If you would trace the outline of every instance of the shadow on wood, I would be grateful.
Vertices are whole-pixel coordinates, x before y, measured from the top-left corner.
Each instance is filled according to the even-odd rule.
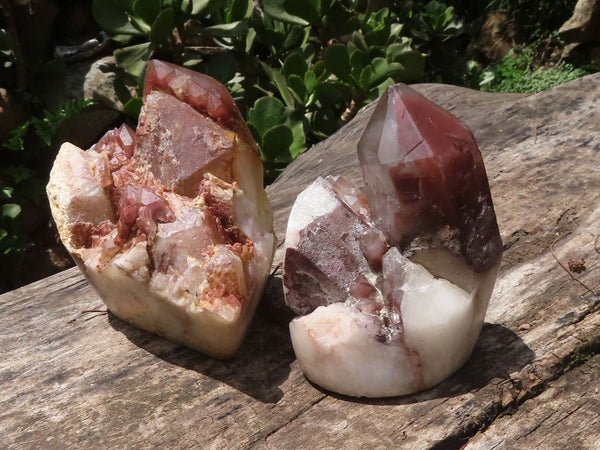
[[[289,377],[290,365],[295,358],[287,327],[276,323],[263,314],[258,314],[253,321],[242,346],[235,356],[229,360],[217,360],[177,344],[158,337],[124,322],[112,314],[108,315],[110,325],[137,346],[159,358],[171,364],[194,371],[221,382],[263,403],[276,403],[283,395],[280,385]]]

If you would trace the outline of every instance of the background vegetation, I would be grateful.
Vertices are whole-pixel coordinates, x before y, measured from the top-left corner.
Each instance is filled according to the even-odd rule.
[[[3,15],[0,21],[0,84],[26,109],[25,120],[13,129],[0,145],[0,273],[9,274],[20,256],[30,247],[43,245],[32,228],[23,226],[27,210],[34,210],[46,225],[49,220],[43,189],[57,145],[57,133],[64,121],[91,105],[88,99],[66,99],[58,108],[48,109],[37,87],[46,85],[40,80],[62,75],[68,69],[69,57],[56,58],[53,49],[78,37],[104,32],[112,39],[104,52],[112,52],[118,65],[115,88],[129,121],[134,122],[141,106],[140,93],[147,59],[159,58],[209,74],[227,86],[237,102],[259,146],[267,182],[271,182],[294,158],[350,121],[361,107],[378,97],[387,86],[397,82],[443,82],[492,91],[535,92],[598,70],[587,61],[564,63],[547,49],[562,48],[556,30],[571,15],[576,0],[459,0],[442,2],[407,0],[199,0],[97,0],[91,1],[47,0],[0,0]],[[501,11],[517,32],[515,49],[498,61],[488,61],[468,51],[488,16]],[[24,27],[24,17],[50,4],[54,7],[54,18],[31,34]],[[0,291],[15,287],[8,274],[0,282]],[[139,86],[136,95],[125,86],[132,84]]]

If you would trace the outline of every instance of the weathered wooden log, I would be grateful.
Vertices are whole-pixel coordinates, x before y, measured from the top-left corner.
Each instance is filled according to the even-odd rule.
[[[505,250],[504,259],[481,336],[472,357],[454,376],[435,387],[413,396],[365,401],[330,394],[305,381],[294,358],[286,326],[291,315],[283,303],[280,273],[281,249],[276,253],[273,275],[243,347],[231,362],[214,360],[134,328],[107,314],[87,311],[103,308],[100,300],[75,268],[0,296],[0,426],[3,446],[19,448],[93,447],[312,448],[377,448],[405,446],[409,448],[457,448],[464,444],[480,449],[501,442],[506,432],[514,445],[543,442],[530,430],[550,424],[539,408],[552,408],[600,414],[593,380],[599,377],[597,359],[590,356],[600,349],[600,248],[600,75],[596,74],[536,95],[490,94],[444,85],[416,85],[418,90],[465,121],[473,131],[483,153]],[[371,111],[370,105],[339,132],[298,158],[268,190],[275,215],[275,229],[281,239],[294,197],[319,175],[345,175],[360,185],[361,179],[356,157],[356,144]],[[553,436],[564,436],[548,444],[549,449],[576,437],[582,447],[592,447],[599,437],[597,423],[587,428],[571,426],[569,420],[557,420],[552,429]],[[578,274],[569,270],[569,263],[583,259],[585,269]],[[581,380],[581,384],[563,390],[561,386]],[[514,420],[502,415],[515,411]],[[588,401],[576,395],[578,388]]]

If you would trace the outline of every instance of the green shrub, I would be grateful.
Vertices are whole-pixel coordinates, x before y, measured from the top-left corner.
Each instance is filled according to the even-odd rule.
[[[481,80],[479,84],[482,90],[496,92],[536,93],[592,73],[592,71],[585,68],[577,68],[570,64],[562,62],[557,65],[549,67],[534,67],[531,57],[531,52],[530,48],[526,48],[518,53],[512,51],[499,62],[488,67],[481,75]]]
[[[0,263],[6,262],[6,258],[22,252],[33,245],[29,236],[20,229],[19,218],[25,204],[39,205],[46,200],[44,188],[47,178],[46,167],[40,167],[40,159],[45,160],[55,133],[65,120],[77,114],[93,103],[89,100],[72,100],[66,102],[55,111],[45,111],[44,116],[40,118],[34,117],[22,124],[11,132],[8,139],[0,148],[0,154],[2,162],[0,173]]]
[[[122,47],[114,51],[115,58],[124,71],[142,84],[146,61],[153,57],[165,59],[213,76],[227,86],[244,114],[258,144],[265,167],[267,181],[271,181],[290,162],[314,143],[328,136],[353,117],[360,107],[377,98],[390,83],[423,81],[427,63],[438,74],[449,73],[443,70],[444,61],[456,60],[457,50],[450,43],[463,32],[452,7],[434,0],[424,4],[404,1],[387,2],[348,0],[310,0],[302,2],[291,0],[264,0],[260,9],[252,0],[94,0],[93,9],[96,20]],[[122,93],[126,112],[135,117],[141,104],[139,98],[133,98],[119,85],[117,91]],[[441,47],[453,49],[444,52]]]
[[[499,11],[503,11],[516,21],[522,31],[530,40],[543,38],[556,31],[571,15],[578,0],[488,0],[485,8],[488,13]]]

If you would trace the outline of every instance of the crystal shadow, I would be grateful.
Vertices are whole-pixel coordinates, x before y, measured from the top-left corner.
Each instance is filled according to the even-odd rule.
[[[136,346],[171,364],[196,372],[226,384],[239,391],[263,403],[276,403],[284,395],[279,386],[289,377],[290,365],[295,358],[290,339],[288,328],[276,322],[264,306],[259,307],[244,342],[234,357],[228,360],[218,360],[164,339],[128,324],[109,313],[108,321],[115,330],[120,332]]]

